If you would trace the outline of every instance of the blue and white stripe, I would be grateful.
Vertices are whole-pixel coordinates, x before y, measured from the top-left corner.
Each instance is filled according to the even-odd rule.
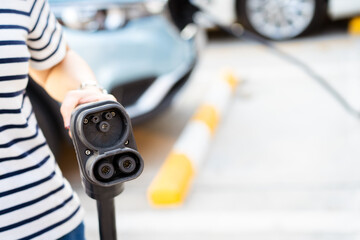
[[[0,6],[0,239],[57,239],[71,231],[82,221],[83,213],[77,197],[73,192],[67,181],[63,177],[41,131],[38,126],[31,104],[25,90],[28,82],[28,70],[29,66],[40,70],[49,68],[57,64],[64,58],[66,51],[66,46],[60,26],[51,12],[47,0],[29,0],[25,1],[3,0]]]

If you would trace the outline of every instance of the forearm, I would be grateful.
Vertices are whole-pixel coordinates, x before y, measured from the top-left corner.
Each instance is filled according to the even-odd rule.
[[[70,124],[70,117],[74,108],[80,104],[105,100],[111,100],[116,101],[115,97],[104,92],[96,86],[88,85],[86,88],[80,89],[81,83],[96,83],[96,79],[93,73],[85,61],[73,51],[68,48],[65,58],[55,66],[50,69],[41,71],[30,68],[30,74],[38,83],[42,85],[45,89],[53,98],[62,103],[60,110],[64,120],[65,127],[68,128]]]
[[[80,56],[70,49],[68,49],[65,58],[58,64],[52,68],[46,71],[41,71],[30,69],[30,74],[36,81],[40,83],[51,96],[58,101],[61,102],[63,101],[66,95],[70,90],[74,90],[79,88],[82,82],[96,82],[96,79],[92,71],[84,60]]]

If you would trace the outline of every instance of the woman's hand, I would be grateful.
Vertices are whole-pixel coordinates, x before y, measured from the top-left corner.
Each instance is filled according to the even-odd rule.
[[[112,100],[116,101],[115,97],[109,94],[105,94],[97,85],[96,77],[87,64],[81,57],[69,48],[67,47],[65,56],[59,63],[49,69],[41,70],[37,70],[30,67],[29,71],[34,80],[44,87],[51,97],[62,103],[60,110],[64,121],[65,128],[69,129],[71,114],[75,107],[81,104],[100,101],[103,100]]]
[[[60,110],[64,121],[64,125],[66,129],[69,129],[70,125],[70,120],[72,112],[77,106],[81,104],[100,101],[105,100],[111,100],[116,101],[116,99],[113,95],[104,93],[98,88],[94,87],[90,87],[92,88],[87,88],[76,90],[69,91],[66,95],[62,103]]]

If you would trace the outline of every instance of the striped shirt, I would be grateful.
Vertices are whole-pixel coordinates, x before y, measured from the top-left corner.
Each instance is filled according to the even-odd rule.
[[[28,69],[30,64],[32,68],[40,70],[49,68],[57,64],[64,58],[66,51],[66,45],[62,35],[62,31],[54,16],[50,11],[47,0],[0,0],[0,7],[0,236],[0,240],[25,239],[44,239],[48,240],[57,239],[73,230],[82,222],[83,214],[78,199],[61,173],[38,125],[25,90],[28,82]]]

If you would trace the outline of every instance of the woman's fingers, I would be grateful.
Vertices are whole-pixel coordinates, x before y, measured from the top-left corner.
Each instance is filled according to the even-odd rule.
[[[79,102],[79,104],[82,104],[87,103],[100,101],[107,100],[111,100],[116,101],[115,97],[113,95],[107,94],[103,94],[99,95],[90,95],[80,99]]]
[[[63,117],[65,129],[70,127],[70,121],[71,115],[73,111],[77,106],[81,104],[100,101],[105,100],[111,100],[116,101],[116,98],[112,95],[103,93],[97,89],[93,88],[89,89],[77,90],[69,91],[67,95],[65,97],[61,106],[60,110]]]
[[[68,92],[63,101],[61,106],[60,111],[62,115],[64,121],[64,125],[67,130],[70,126],[70,120],[72,109],[74,109],[79,103],[79,94],[75,94],[74,92],[76,91],[71,91],[69,92]]]

